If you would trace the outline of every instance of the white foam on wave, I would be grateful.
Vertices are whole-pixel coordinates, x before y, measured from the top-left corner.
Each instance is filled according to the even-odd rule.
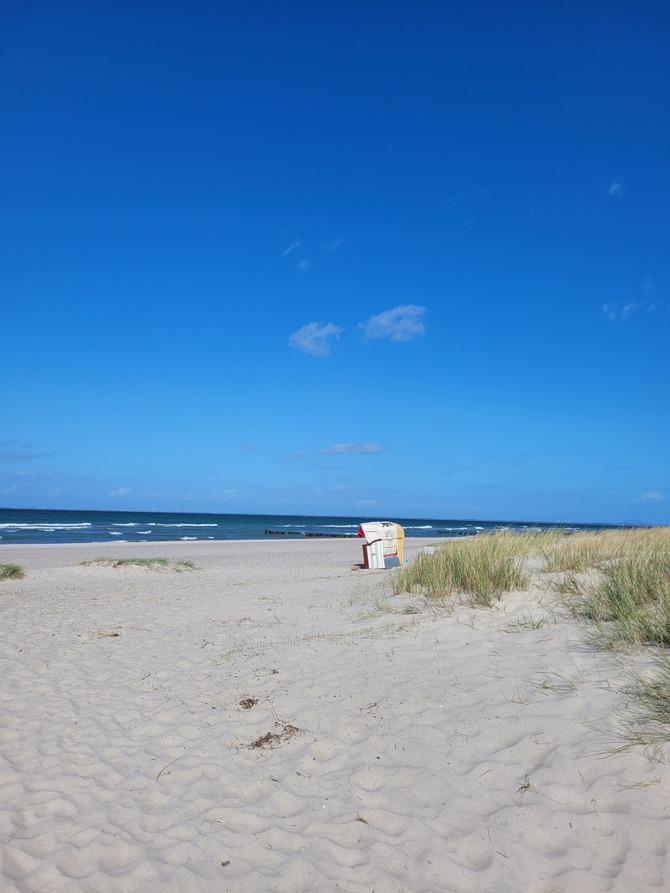
[[[39,524],[31,524],[9,523],[0,524],[0,529],[13,530],[19,531],[24,530],[35,530],[43,532],[54,532],[57,530],[72,530],[92,527],[92,523],[79,523],[69,524],[47,523]]]
[[[153,527],[178,528],[218,527],[219,525],[215,523],[207,523],[203,524],[193,523],[173,523],[151,522],[146,522],[144,526]],[[143,526],[138,522],[130,522],[126,523],[118,522],[114,522],[111,526],[118,527],[136,527]],[[138,533],[143,531],[137,531]]]
[[[207,523],[203,524],[193,523],[161,523],[151,522],[148,526],[175,528],[190,528],[213,527],[218,527],[219,525],[215,523]]]

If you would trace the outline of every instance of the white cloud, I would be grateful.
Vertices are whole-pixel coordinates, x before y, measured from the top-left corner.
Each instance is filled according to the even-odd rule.
[[[610,321],[624,321],[630,318],[631,314],[640,311],[651,313],[659,306],[657,302],[651,303],[647,301],[641,301],[637,302],[630,302],[624,305],[622,302],[603,305],[603,312]]]
[[[331,351],[331,340],[336,339],[345,330],[331,323],[323,326],[313,322],[304,326],[289,336],[289,346],[315,356],[328,356]]]
[[[399,342],[412,340],[425,334],[425,328],[422,318],[426,310],[425,306],[409,305],[402,305],[373,316],[364,324],[359,325],[364,331],[366,339],[373,339],[386,338],[393,342]]]
[[[610,184],[607,190],[607,195],[614,197],[620,197],[623,192],[623,187],[621,183],[615,181]]]
[[[310,268],[310,261],[305,259],[301,259],[296,265],[297,269],[301,272],[307,272]]]
[[[21,462],[30,461],[33,459],[45,459],[55,454],[48,452],[38,452],[32,443],[25,443],[20,440],[0,440],[0,462]]]
[[[288,454],[280,459],[278,460],[283,464],[287,464],[298,461],[305,457],[306,453],[302,451],[298,451]]]
[[[295,250],[301,246],[302,244],[301,240],[295,238],[291,243],[282,253],[282,258],[288,255]]]
[[[659,503],[665,501],[664,495],[661,491],[655,490],[651,490],[645,492],[633,502],[640,503]]]
[[[110,496],[113,497],[125,496],[131,493],[131,489],[123,487],[116,490],[108,492]]]
[[[639,310],[645,309],[646,304],[642,302],[630,302],[622,307],[621,312],[621,319],[624,320],[628,318],[632,312]]]
[[[25,461],[48,457],[51,457],[55,454],[51,452],[30,452],[21,450],[12,452],[4,451],[0,452],[0,462],[6,462]]]
[[[384,448],[378,444],[372,443],[339,443],[327,448],[321,450],[321,453],[330,455],[335,454],[339,455],[346,454],[378,454],[384,452]]]

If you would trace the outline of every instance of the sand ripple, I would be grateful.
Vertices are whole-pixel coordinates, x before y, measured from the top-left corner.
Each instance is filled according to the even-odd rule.
[[[20,892],[209,891],[450,891],[557,893],[561,891],[637,891],[670,887],[668,774],[665,764],[636,748],[616,753],[616,716],[625,704],[614,661],[587,649],[568,620],[510,632],[509,619],[538,608],[537,593],[514,595],[496,611],[410,614],[379,609],[379,575],[352,569],[360,557],[350,542],[145,546],[143,551],[193,560],[200,570],[177,575],[75,564],[87,548],[14,549],[8,559],[28,566],[27,578],[4,585],[0,593],[2,684],[0,724],[0,888]]]

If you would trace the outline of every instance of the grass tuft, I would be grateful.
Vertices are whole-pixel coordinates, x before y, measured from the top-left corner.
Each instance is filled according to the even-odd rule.
[[[139,567],[149,569],[170,569],[179,572],[187,570],[194,570],[195,566],[193,562],[189,560],[171,561],[169,559],[160,557],[150,558],[139,558],[98,558],[83,562],[82,565],[87,566],[98,565],[107,566],[115,568],[131,566]]]
[[[656,678],[638,677],[636,694],[639,700],[639,710],[638,719],[640,727],[645,729],[651,740],[659,738],[667,739],[670,726],[670,662],[666,656],[658,660]]]
[[[646,531],[634,531],[618,535],[617,547],[599,562],[597,572],[586,575],[567,574],[559,584],[562,599],[574,617],[594,622],[597,628],[597,634],[604,645],[615,648],[653,645],[670,647],[670,528],[658,528]]]
[[[549,585],[573,618],[585,625],[591,644],[602,649],[643,651],[651,656],[655,671],[652,679],[636,676],[633,685],[639,719],[634,719],[637,741],[670,739],[670,527],[657,527],[569,533],[560,529],[519,533],[504,530],[470,539],[449,541],[420,556],[411,564],[401,569],[391,578],[394,594],[406,591],[422,595],[429,599],[445,599],[455,595],[473,606],[490,606],[506,592],[529,588],[532,567],[556,575]],[[539,628],[545,620],[520,618],[516,627]]]
[[[592,568],[597,568],[616,555],[624,540],[619,533],[607,531],[596,533],[588,533],[580,532],[558,538],[550,539],[540,547],[540,556],[544,562],[544,572],[571,572],[580,573]]]
[[[397,572],[392,579],[393,590],[395,594],[405,591],[424,595],[429,598],[442,599],[458,594],[463,594],[470,605],[489,607],[505,592],[529,588],[530,574],[520,556],[521,541],[510,531],[498,531],[491,534],[484,534],[472,539],[449,541],[439,546],[431,553],[423,553],[413,563]]]
[[[24,575],[24,570],[20,565],[7,563],[2,563],[0,566],[0,580],[9,579],[21,579]]]
[[[633,717],[626,725],[628,739],[634,744],[653,744],[670,739],[670,527],[614,531],[598,534],[574,535],[572,547],[545,553],[546,569],[564,571],[552,586],[575,619],[587,623],[590,643],[596,647],[619,651],[643,652],[651,656],[654,670],[651,678],[638,674],[633,677],[632,690],[634,694]]]

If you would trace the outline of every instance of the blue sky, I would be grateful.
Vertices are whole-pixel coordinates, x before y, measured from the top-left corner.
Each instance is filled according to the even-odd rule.
[[[23,507],[318,513],[375,516],[669,523],[670,519],[670,48],[670,4],[665,0],[553,2],[371,2],[95,2],[0,2],[2,348],[0,352],[0,506]]]

